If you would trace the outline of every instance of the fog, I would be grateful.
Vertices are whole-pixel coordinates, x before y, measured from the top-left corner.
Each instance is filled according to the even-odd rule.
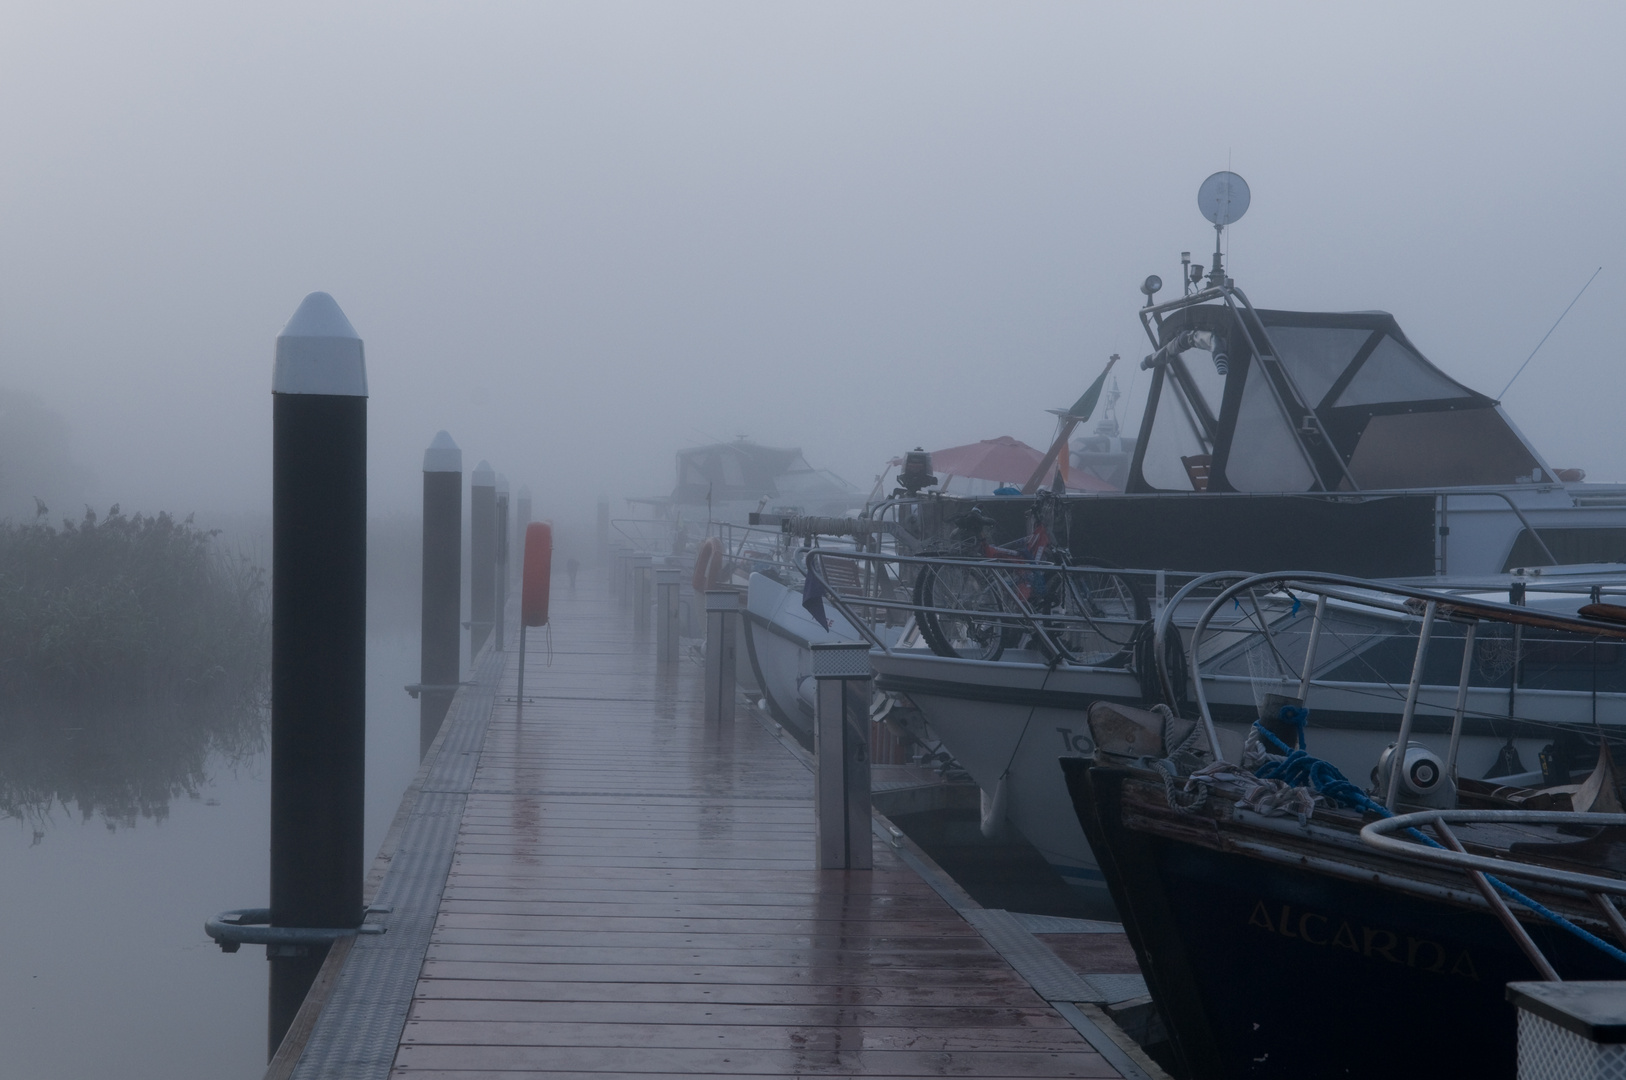
[[[1605,269],[1506,398],[1512,417],[1553,464],[1619,479],[1623,299],[1620,106],[1626,83],[1616,51],[1626,17],[1617,5],[1190,6],[863,4],[51,4],[12,0],[0,20],[0,383],[64,419],[69,459],[47,477],[61,499],[218,514],[263,512],[269,501],[269,380],[273,338],[306,292],[331,291],[367,342],[374,513],[410,513],[417,499],[420,452],[439,427],[536,493],[537,515],[576,515],[595,497],[670,491],[677,447],[740,434],[786,446],[866,487],[884,459],[911,445],[943,446],[1006,433],[1042,445],[1052,433],[1046,409],[1071,402],[1111,352],[1141,356],[1137,285],[1148,272],[1176,281],[1180,250],[1212,250],[1194,195],[1204,176],[1229,166],[1253,185],[1253,208],[1228,236],[1231,272],[1259,306],[1391,310],[1426,356],[1494,396],[1596,267]],[[7,513],[43,484],[7,466]]]
[[[1470,386],[1496,396],[1596,268],[1604,268],[1504,399],[1510,415],[1552,465],[1626,481],[1623,403],[1626,218],[1621,209],[1624,8],[1608,4],[1087,5],[1072,3],[220,3],[8,0],[0,9],[0,519],[81,518],[85,507],[196,516],[232,552],[268,559],[273,339],[306,294],[331,292],[365,341],[370,390],[369,750],[367,851],[374,851],[417,758],[417,706],[396,688],[416,679],[421,452],[439,428],[534,495],[534,516],[560,520],[561,554],[582,548],[596,500],[670,492],[679,447],[741,436],[792,447],[865,490],[887,459],[917,444],[933,449],[1006,434],[1043,447],[1054,421],[1117,352],[1126,428],[1138,425],[1141,279],[1154,272],[1177,290],[1181,250],[1206,261],[1214,236],[1194,204],[1203,177],[1232,168],[1252,184],[1252,208],[1226,237],[1228,270],[1259,307],[1391,311],[1423,354]],[[0,908],[11,916],[1,988],[9,1066],[39,1076],[254,1076],[262,1059],[265,969],[256,955],[220,956],[200,933],[205,915],[265,897],[266,761],[251,754],[155,775],[164,797],[122,816],[60,792],[0,830]]]

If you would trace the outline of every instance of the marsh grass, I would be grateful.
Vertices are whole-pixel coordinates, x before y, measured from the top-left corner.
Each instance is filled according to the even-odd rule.
[[[58,802],[85,817],[102,816],[110,826],[165,816],[170,798],[197,794],[212,756],[237,764],[264,747],[269,646],[268,592],[265,572],[246,559],[218,552],[214,533],[166,514],[125,516],[116,506],[101,520],[90,510],[80,522],[0,523],[0,815],[38,819]]]

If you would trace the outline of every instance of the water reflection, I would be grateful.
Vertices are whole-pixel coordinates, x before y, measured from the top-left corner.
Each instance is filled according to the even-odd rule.
[[[0,813],[33,824],[38,834],[52,821],[57,806],[82,820],[101,818],[110,829],[133,827],[139,819],[166,820],[171,799],[200,796],[214,768],[233,768],[251,761],[265,749],[269,718],[261,680],[222,701],[214,694],[205,702],[121,705],[38,703],[10,711],[0,721]]]

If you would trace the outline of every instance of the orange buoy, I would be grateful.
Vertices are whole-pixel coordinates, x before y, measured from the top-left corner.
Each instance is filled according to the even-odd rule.
[[[698,547],[692,580],[692,584],[696,593],[703,593],[716,587],[722,575],[723,555],[721,541],[716,537],[706,537]]]
[[[547,625],[551,575],[552,537],[550,524],[541,522],[528,524],[525,537],[521,605],[521,624],[527,627]]]

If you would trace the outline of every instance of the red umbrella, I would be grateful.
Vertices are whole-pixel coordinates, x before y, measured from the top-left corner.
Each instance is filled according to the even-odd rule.
[[[931,452],[933,471],[940,477],[958,476],[997,482],[1004,481],[1021,486],[1044,458],[1042,452],[1008,435]]]
[[[997,438],[931,452],[933,472],[946,482],[951,477],[963,477],[996,482],[1007,482],[1017,486],[1023,485],[1043,460],[1043,452],[1009,436],[1002,436]],[[1075,491],[1117,491],[1116,487],[1085,470],[1072,470],[1068,476],[1068,487]],[[890,462],[895,466],[903,463],[900,457]]]

